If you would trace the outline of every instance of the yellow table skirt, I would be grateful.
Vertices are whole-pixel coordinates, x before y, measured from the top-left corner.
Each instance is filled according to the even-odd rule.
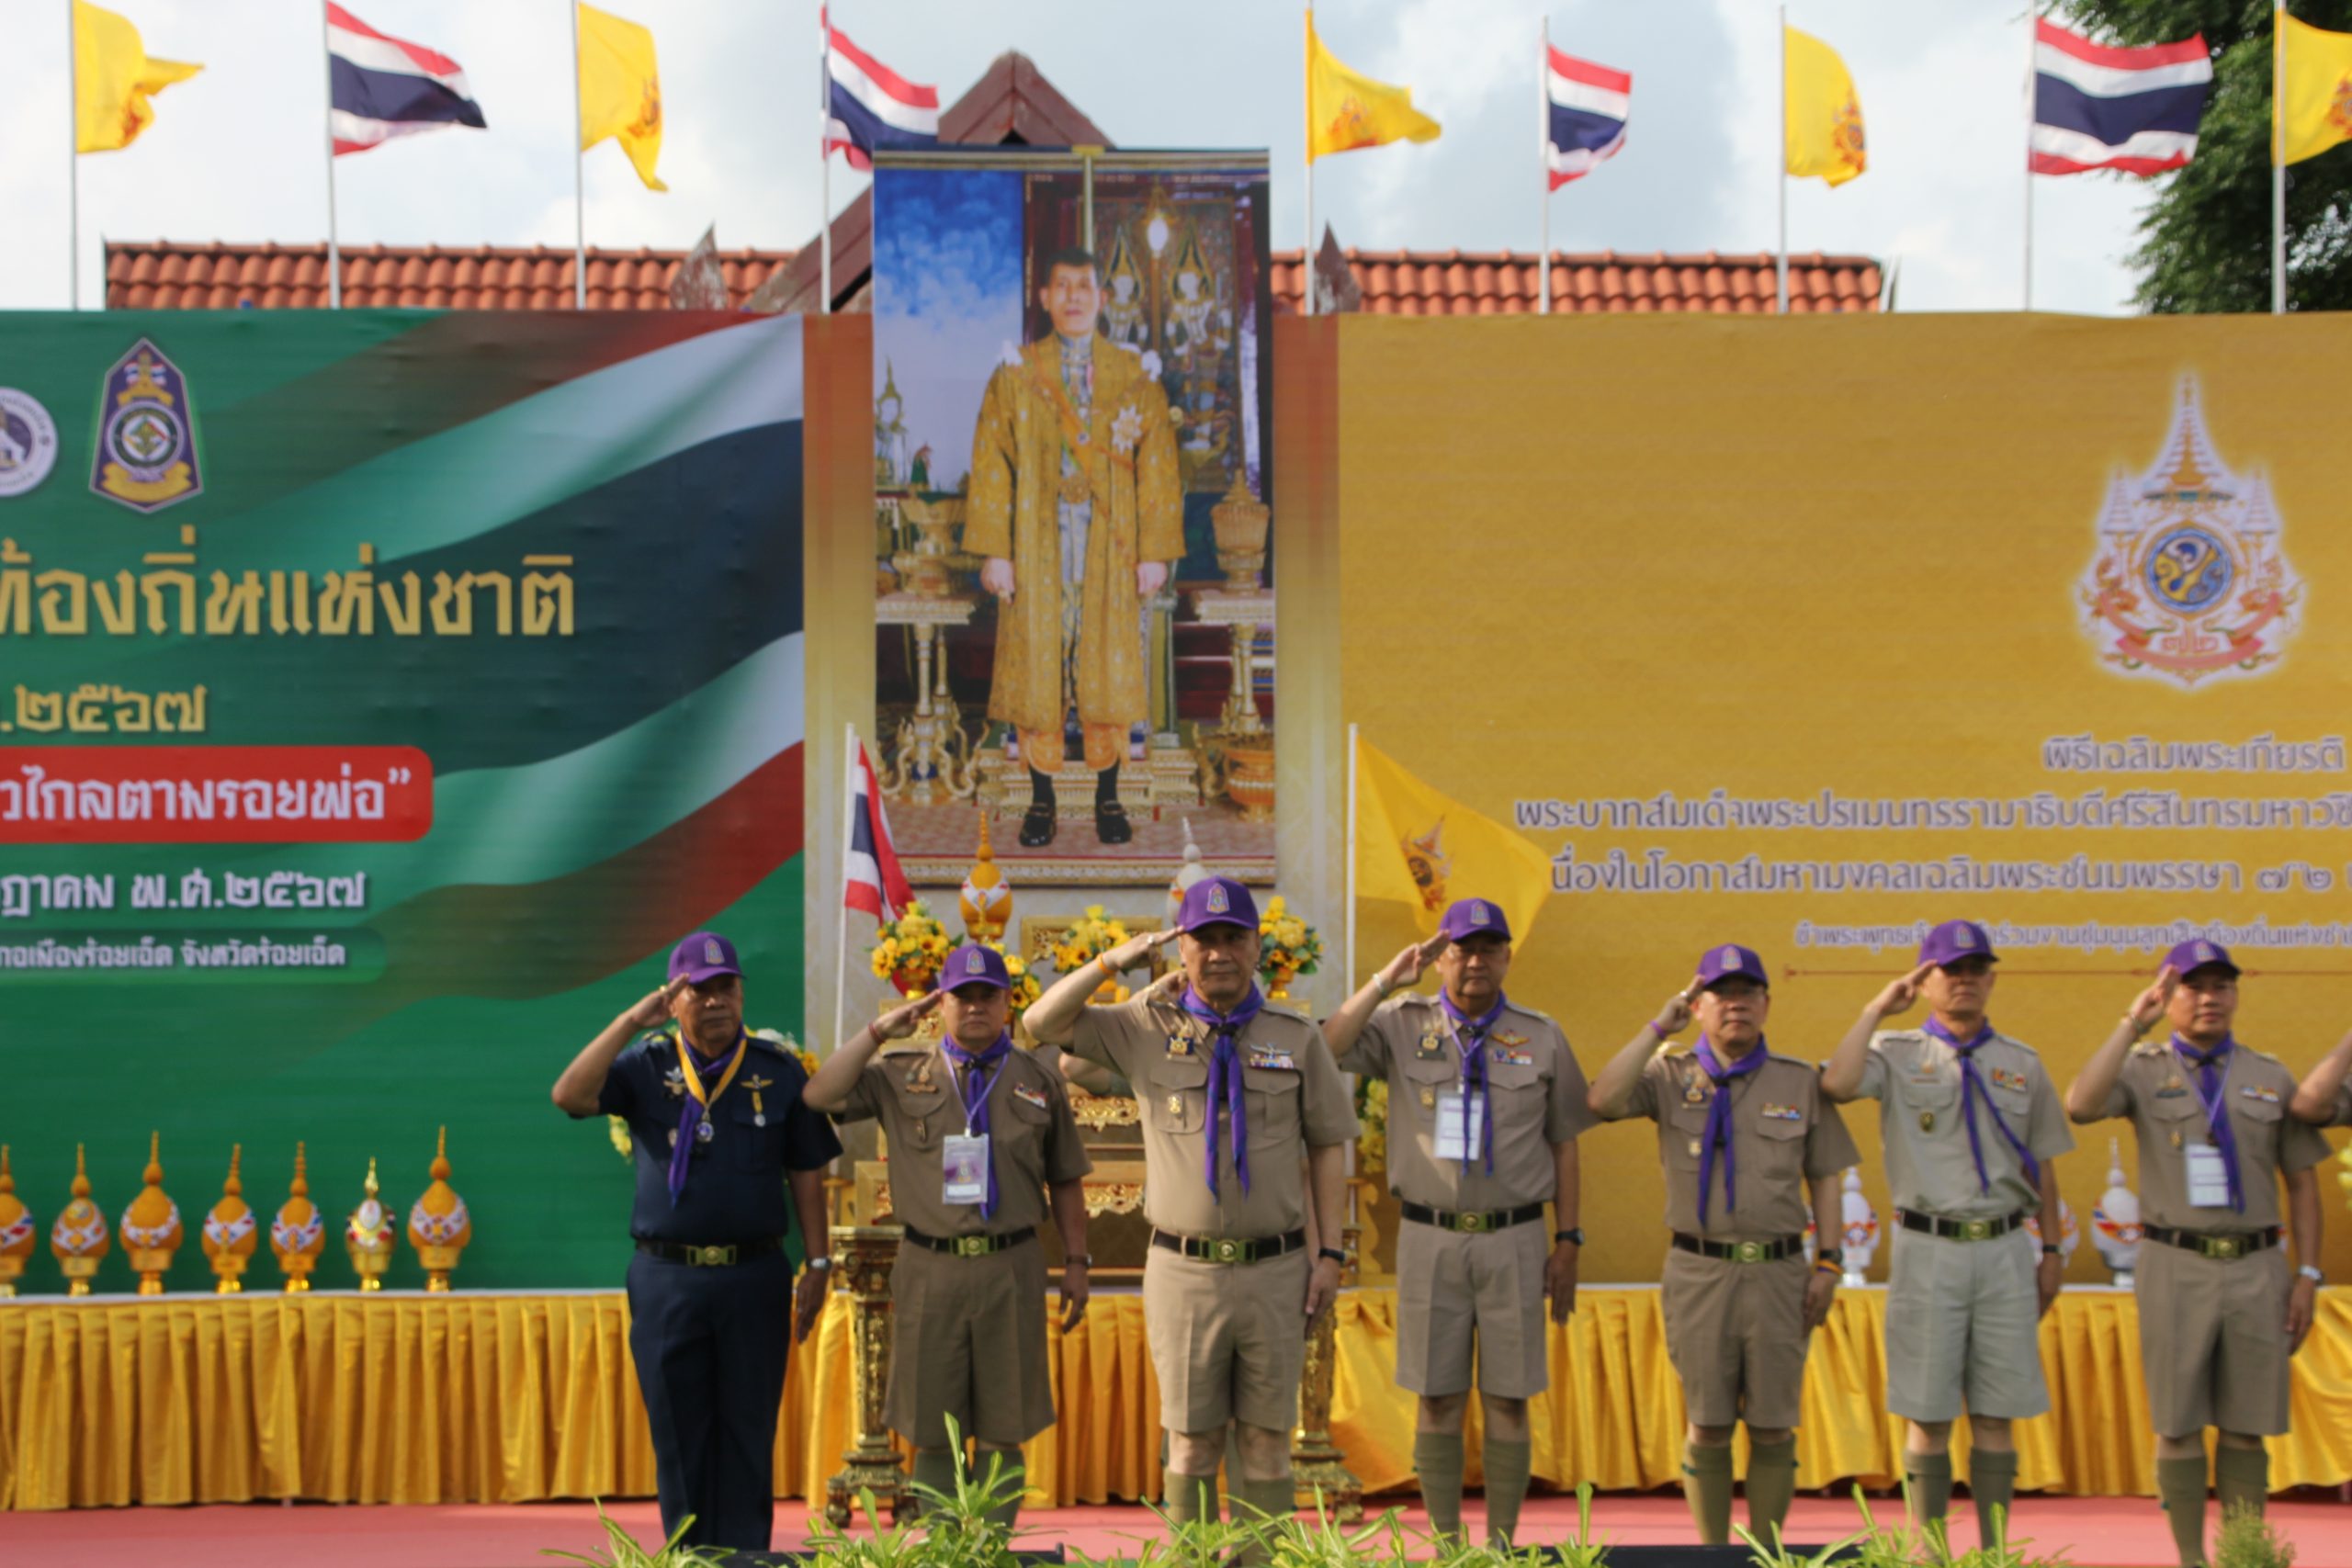
[[[499,1502],[652,1494],[654,1463],[626,1341],[627,1306],[620,1294],[471,1295],[334,1294],[0,1302],[0,1507],[24,1509],[300,1497],[359,1503]],[[1575,1318],[1552,1338],[1553,1389],[1533,1408],[1535,1475],[1551,1484],[1646,1489],[1678,1480],[1683,1413],[1654,1289],[1586,1290]],[[2076,1494],[2152,1494],[2154,1485],[2133,1299],[2120,1292],[2066,1293],[2041,1331],[2055,1409],[2019,1427],[2020,1486]],[[1159,1405],[1137,1296],[1097,1295],[1082,1330],[1056,1339],[1059,1425],[1028,1448],[1033,1502],[1056,1506],[1158,1493]],[[1799,1482],[1809,1488],[1849,1477],[1881,1485],[1894,1476],[1902,1433],[1883,1411],[1883,1292],[1843,1292],[1809,1359]],[[1409,1486],[1414,1402],[1392,1383],[1395,1292],[1370,1288],[1344,1294],[1340,1308],[1333,1435],[1369,1491]],[[2352,1292],[2326,1291],[2312,1337],[2295,1364],[2293,1435],[2271,1444],[2276,1487],[2352,1480]],[[777,1445],[779,1492],[818,1497],[852,1437],[847,1303],[835,1296],[811,1341],[793,1353]]]

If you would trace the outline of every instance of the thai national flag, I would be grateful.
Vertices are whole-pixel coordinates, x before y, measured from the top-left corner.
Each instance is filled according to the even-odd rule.
[[[830,119],[826,133],[825,151],[842,150],[853,169],[871,169],[870,153],[876,149],[916,149],[937,145],[939,105],[936,88],[910,83],[862,51],[827,19],[821,20],[827,35]]]
[[[1630,73],[1578,59],[1546,46],[1549,116],[1546,157],[1551,189],[1581,177],[1619,151],[1624,143],[1632,80]]]
[[[2184,166],[2195,153],[2202,109],[2213,81],[2211,56],[2201,34],[2181,42],[2138,48],[2105,48],[2044,20],[2036,19],[2034,107],[2030,170],[2040,175],[2069,175],[2105,167],[2144,175]]]
[[[331,83],[330,124],[334,155],[362,152],[393,137],[454,126],[485,128],[483,113],[471,96],[463,70],[452,60],[432,50],[379,33],[337,4],[325,5]]]
[[[896,920],[912,900],[912,890],[898,861],[867,750],[860,741],[851,761],[849,784],[852,795],[850,834],[844,863],[844,903],[849,908],[861,910],[879,920]]]

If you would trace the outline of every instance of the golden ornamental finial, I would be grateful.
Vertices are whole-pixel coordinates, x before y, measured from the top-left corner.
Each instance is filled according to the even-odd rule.
[[[233,1197],[242,1194],[240,1173],[242,1145],[232,1145],[232,1154],[228,1174],[224,1181],[223,1192]]]
[[[369,1199],[378,1198],[379,1190],[376,1157],[370,1156],[368,1173],[364,1186],[364,1191]]]
[[[91,1192],[91,1186],[86,1175],[85,1145],[77,1144],[76,1159],[76,1171],[70,1189],[73,1198],[86,1199]]]
[[[445,1124],[440,1127],[435,1156],[429,1169],[430,1176],[435,1180],[447,1180],[451,1173],[451,1168],[447,1156],[447,1128]]]
[[[151,1131],[151,1149],[148,1163],[142,1174],[142,1180],[149,1186],[160,1185],[164,1176],[160,1164],[160,1131]]]
[[[14,1193],[15,1184],[10,1168],[8,1145],[0,1143],[0,1193]]]
[[[306,1174],[306,1146],[304,1141],[298,1141],[294,1173],[289,1189],[291,1195],[298,1197],[308,1197],[308,1187]]]

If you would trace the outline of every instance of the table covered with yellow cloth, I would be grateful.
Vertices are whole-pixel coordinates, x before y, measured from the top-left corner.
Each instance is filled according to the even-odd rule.
[[[627,1344],[627,1303],[619,1293],[25,1298],[0,1303],[0,1508],[209,1503],[296,1497],[361,1503],[504,1502],[653,1494],[653,1460]],[[1587,1289],[1571,1323],[1552,1332],[1553,1387],[1532,1407],[1535,1476],[1555,1486],[1658,1487],[1679,1480],[1683,1417],[1655,1288]],[[2080,1494],[2152,1494],[2154,1483],[2133,1299],[2125,1292],[2080,1289],[2063,1295],[2041,1331],[2055,1409],[2018,1427],[2021,1487]],[[1156,1495],[1159,1475],[1159,1404],[1136,1295],[1097,1294],[1081,1328],[1055,1341],[1059,1424],[1027,1449],[1033,1502],[1057,1506]],[[1843,1291],[1811,1354],[1799,1444],[1801,1485],[1891,1482],[1900,1451],[1901,1426],[1884,1414],[1883,1292]],[[1332,1435],[1369,1492],[1409,1486],[1414,1400],[1392,1383],[1395,1292],[1366,1288],[1343,1293],[1339,1308]],[[2274,1486],[2340,1483],[2352,1477],[2352,1292],[2323,1291],[2312,1337],[2294,1364],[2293,1435],[2272,1443]],[[848,1302],[835,1295],[811,1340],[793,1352],[777,1444],[779,1492],[819,1499],[853,1437]]]

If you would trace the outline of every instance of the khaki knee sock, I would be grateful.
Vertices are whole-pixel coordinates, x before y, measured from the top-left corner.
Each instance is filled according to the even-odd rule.
[[[1003,1462],[999,1473],[1000,1483],[1011,1492],[1010,1497],[988,1513],[990,1522],[1010,1529],[1016,1522],[1025,1492],[1025,1463],[1020,1451],[1016,1450],[1003,1455]],[[984,1452],[978,1455],[978,1473],[983,1479],[987,1477],[992,1454]]]
[[[1465,1459],[1463,1435],[1419,1432],[1414,1438],[1412,1458],[1431,1530],[1447,1538],[1460,1538]]]
[[[1232,1521],[1258,1527],[1258,1534],[1234,1556],[1235,1568],[1262,1568],[1272,1561],[1273,1550],[1272,1529],[1295,1517],[1296,1510],[1295,1481],[1289,1475],[1265,1480],[1240,1477],[1228,1482],[1229,1513]]]
[[[1728,1545],[1733,1486],[1731,1451],[1728,1446],[1703,1446],[1687,1443],[1683,1464],[1683,1489],[1703,1545]]]
[[[2205,1562],[2204,1522],[2208,1462],[2200,1456],[2180,1459],[2158,1459],[2155,1462],[2157,1490],[2183,1568],[2192,1568]]]
[[[1171,1466],[1164,1470],[1163,1508],[1171,1522],[1178,1525],[1198,1522],[1214,1522],[1220,1517],[1216,1496],[1216,1477],[1192,1475],[1178,1471]]]
[[[1770,1444],[1751,1441],[1747,1483],[1748,1527],[1750,1533],[1769,1545],[1776,1541],[1792,1503],[1795,1488],[1796,1447],[1793,1436]]]
[[[1954,1479],[1953,1466],[1949,1451],[1931,1453],[1905,1452],[1904,1456],[1905,1475],[1908,1484],[1908,1500],[1911,1520],[1919,1527],[1926,1529],[1940,1523],[1948,1514]]]
[[[928,1487],[949,1497],[956,1494],[956,1476],[953,1453],[944,1448],[937,1450],[921,1450],[915,1453],[910,1480],[916,1484]],[[917,1512],[928,1512],[939,1506],[935,1500],[926,1497],[917,1497]]]
[[[1507,1441],[1488,1437],[1483,1447],[1484,1485],[1489,1546],[1510,1547],[1516,1533],[1521,1506],[1529,1488],[1532,1468],[1532,1440]]]
[[[2010,1523],[2018,1459],[2014,1451],[1989,1450],[1979,1448],[1971,1450],[1968,1475],[1973,1503],[1978,1519],[1981,1541],[1988,1545],[2007,1540],[2015,1534]]]
[[[2235,1507],[2249,1507],[2258,1516],[2266,1511],[2270,1461],[2266,1449],[2243,1449],[2223,1445],[2217,1450],[2213,1463],[2215,1492],[2224,1517]]]

